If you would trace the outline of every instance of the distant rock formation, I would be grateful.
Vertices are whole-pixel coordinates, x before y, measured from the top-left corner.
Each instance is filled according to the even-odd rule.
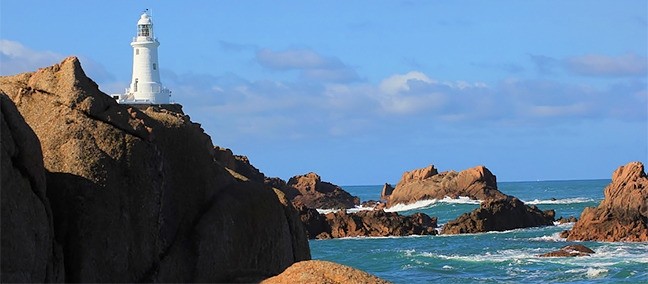
[[[50,205],[46,195],[46,176],[40,144],[36,135],[26,123],[11,100],[4,94],[0,92],[1,154],[0,190],[1,202],[1,265],[0,282],[4,283],[11,282],[60,282],[64,281],[63,258],[58,245],[54,240],[54,230]]]
[[[322,181],[320,176],[312,172],[307,174],[291,177],[284,188],[278,188],[285,192],[288,196],[296,194],[292,200],[295,205],[303,205],[310,208],[331,209],[344,209],[353,208],[361,203],[359,198],[350,194],[338,186],[331,183]]]
[[[384,284],[391,283],[382,279],[360,270],[347,266],[331,262],[318,260],[311,260],[295,263],[279,275],[265,280],[260,283],[265,284],[295,284],[326,283],[365,283]]]
[[[441,233],[446,234],[478,233],[492,231],[502,231],[522,228],[553,225],[555,214],[554,210],[541,211],[535,206],[528,206],[515,197],[507,197],[509,198],[492,199],[486,200],[481,203],[480,207],[471,212],[463,214],[454,220],[450,221],[443,226]]]
[[[383,200],[388,200],[394,190],[394,189],[391,184],[387,183],[385,183],[381,191],[381,195],[380,199]]]
[[[416,213],[410,216],[404,216],[394,212],[386,212],[382,210],[365,210],[354,213],[348,213],[344,210],[321,215],[314,209],[304,207],[300,208],[302,221],[305,225],[310,239],[322,239],[365,236],[363,237],[422,235],[436,235],[437,219],[434,217],[430,217],[423,213]]]
[[[537,256],[542,257],[569,257],[588,256],[596,252],[583,245],[577,244],[573,244],[565,246],[558,250],[543,254]]]
[[[579,219],[574,225],[571,231],[565,234],[568,240],[597,241],[648,242],[648,178],[641,162],[632,162],[618,168],[613,174],[612,181],[604,190],[604,200],[596,207],[585,208]]]
[[[114,100],[100,91],[95,83],[85,75],[77,58],[71,57],[58,64],[34,72],[0,78],[0,91],[8,95],[41,142],[39,147],[26,142],[11,146],[3,122],[2,251],[2,281],[7,277],[19,281],[56,281],[56,249],[52,258],[51,235],[62,248],[65,282],[217,282],[256,281],[279,273],[295,262],[311,258],[307,238],[296,211],[281,192],[269,190],[260,183],[244,179],[214,162],[214,151],[210,137],[175,106],[142,106],[132,107],[117,104]],[[46,180],[38,170],[37,161],[29,160],[38,156],[38,151],[23,147],[42,148]],[[13,157],[14,170],[5,175],[5,157]],[[5,209],[17,208],[15,217],[5,218]],[[4,229],[13,222],[20,222],[19,230]],[[14,120],[7,119],[8,128],[15,129]],[[5,188],[5,176],[13,183]],[[13,244],[6,250],[5,241]],[[48,210],[47,199],[51,206],[51,216]],[[2,100],[3,117],[6,103]],[[31,151],[26,159],[23,151]],[[50,229],[52,216],[54,231]]]
[[[485,166],[479,166],[459,172],[452,171],[439,173],[433,165],[426,168],[405,172],[388,199],[387,208],[391,207],[397,204],[408,204],[421,200],[438,199],[442,199],[446,197],[455,198],[462,196],[466,196],[472,199],[479,200],[485,200],[503,198],[507,196],[497,189],[496,177]]]

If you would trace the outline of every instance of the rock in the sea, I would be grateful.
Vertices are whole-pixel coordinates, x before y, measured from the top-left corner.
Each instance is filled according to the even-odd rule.
[[[382,210],[365,210],[353,213],[348,213],[344,210],[341,210],[323,215],[318,214],[316,210],[303,207],[301,213],[302,219],[309,233],[309,238],[325,239],[332,238],[353,237],[366,236],[364,237],[422,235],[436,235],[437,217],[430,217],[423,213],[416,213],[410,216],[404,216],[394,212],[386,212]]]
[[[574,244],[565,246],[558,250],[539,255],[539,257],[567,257],[588,256],[596,252],[583,245],[578,244]]]
[[[4,283],[13,282],[60,282],[64,281],[63,261],[59,246],[54,240],[54,231],[51,208],[46,195],[46,176],[40,144],[36,135],[26,123],[14,104],[5,94],[0,93],[1,154],[0,190],[1,202],[1,265],[0,282]]]
[[[385,183],[381,191],[381,200],[388,200],[394,190],[394,189],[391,184],[387,183]]]
[[[612,181],[604,190],[604,200],[596,207],[585,208],[577,221],[567,235],[568,240],[620,241],[629,242],[648,242],[648,178],[641,162],[632,162],[618,168],[613,174]]]
[[[507,196],[497,189],[496,177],[485,166],[479,166],[459,172],[452,171],[439,173],[433,165],[426,168],[420,169],[409,172],[405,172],[388,199],[387,208],[391,207],[397,204],[408,204],[421,200],[438,199],[442,199],[446,197],[455,198],[462,196],[477,200],[486,200],[503,198]]]
[[[85,75],[77,58],[71,57],[58,64],[35,72],[0,78],[0,90],[8,95],[40,140],[46,172],[46,194],[52,208],[55,239],[63,248],[66,282],[213,282],[254,281],[278,274],[294,262],[311,258],[307,238],[292,205],[275,191],[269,190],[259,183],[237,179],[227,169],[215,162],[213,144],[198,123],[191,122],[178,105],[154,106],[130,106],[117,104],[115,100],[100,91],[95,83]],[[40,253],[28,254],[41,258],[33,264],[48,263],[50,251],[44,231],[48,221],[26,222],[20,228],[33,239],[34,247]],[[47,217],[42,189],[32,186],[32,198],[24,188],[11,194],[10,199],[20,198],[13,194],[26,194],[20,205],[33,214]],[[20,263],[26,256],[8,255],[3,243],[2,258],[4,278],[6,263]],[[33,281],[45,281],[41,274]],[[3,241],[5,221],[3,214]]]
[[[345,209],[352,208],[360,204],[359,198],[350,194],[338,186],[328,182],[322,181],[320,176],[313,172],[303,175],[295,176],[289,179],[285,187],[279,189],[283,191],[288,195],[294,194],[296,189],[298,193],[292,200],[294,204],[303,205],[310,208],[341,209]]]
[[[577,218],[573,217],[575,216],[570,216],[566,218],[562,216],[555,221],[559,223],[559,224],[572,223],[577,222]]]
[[[267,279],[261,282],[263,284],[305,284],[318,283],[335,284],[340,283],[358,284],[362,283],[383,284],[390,283],[382,279],[360,270],[347,266],[331,262],[318,260],[310,260],[296,263],[291,266],[279,275]]]
[[[491,200],[487,200],[481,203],[480,207],[471,212],[463,214],[456,219],[448,222],[444,225],[441,234],[447,234],[478,233],[492,231],[502,231],[522,228],[553,225],[555,213],[553,210],[543,211],[534,206],[528,206],[515,197],[510,197]]]

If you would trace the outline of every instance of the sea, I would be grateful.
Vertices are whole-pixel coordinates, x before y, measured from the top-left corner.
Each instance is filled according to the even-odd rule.
[[[312,258],[336,262],[363,270],[394,283],[547,283],[648,283],[648,243],[600,242],[571,242],[559,237],[560,232],[571,228],[573,223],[560,225],[474,234],[395,237],[361,237],[310,241]],[[516,196],[527,204],[533,204],[543,210],[552,209],[556,210],[556,218],[574,216],[578,218],[585,207],[596,207],[603,198],[603,190],[610,180],[575,180],[563,181],[499,182],[498,189],[506,194]],[[410,205],[394,207],[390,210],[406,215],[420,212],[437,217],[440,226],[464,213],[472,211],[479,206],[479,202],[463,198],[421,201]],[[583,257],[542,258],[537,255],[556,250],[573,243],[583,244],[596,252],[592,255]],[[369,186],[343,186],[344,189],[362,200],[379,200],[382,185]]]

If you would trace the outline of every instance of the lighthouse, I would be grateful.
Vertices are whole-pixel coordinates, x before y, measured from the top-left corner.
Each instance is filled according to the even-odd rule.
[[[154,35],[153,24],[151,17],[146,11],[140,17],[137,23],[137,35],[133,39],[131,43],[133,50],[133,61],[132,78],[130,87],[126,89],[125,93],[116,97],[117,101],[122,104],[169,104],[171,91],[163,86],[160,79],[159,70],[158,54],[157,49],[160,44]]]

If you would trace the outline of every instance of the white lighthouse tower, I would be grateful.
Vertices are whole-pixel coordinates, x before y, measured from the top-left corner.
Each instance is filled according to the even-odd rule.
[[[153,24],[150,15],[145,11],[140,17],[137,23],[137,35],[130,44],[133,48],[133,63],[132,80],[129,88],[126,89],[125,94],[119,96],[118,102],[122,104],[169,104],[171,91],[163,86],[160,80],[157,48],[160,44],[158,40],[154,37]]]

